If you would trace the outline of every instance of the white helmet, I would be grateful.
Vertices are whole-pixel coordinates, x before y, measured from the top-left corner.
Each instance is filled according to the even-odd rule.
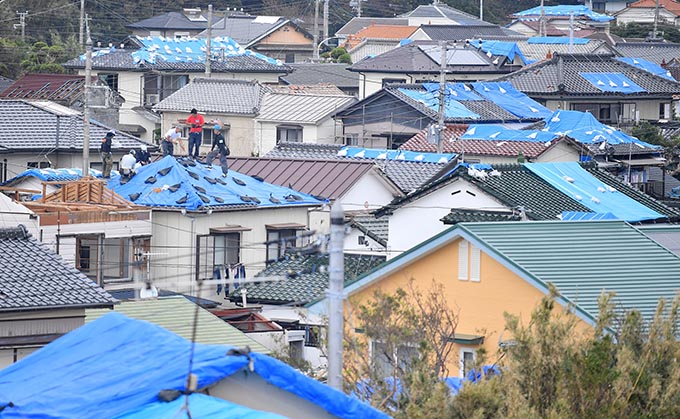
[[[140,147],[142,151],[147,151],[147,145],[143,144],[142,143],[141,147]]]
[[[129,153],[129,154],[134,155],[136,154],[135,150],[133,149],[131,149]]]

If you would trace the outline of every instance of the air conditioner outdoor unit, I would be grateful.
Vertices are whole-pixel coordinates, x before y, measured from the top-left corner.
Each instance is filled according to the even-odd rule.
[[[148,105],[153,105],[157,104],[160,100],[159,94],[147,94],[146,97],[145,104]]]

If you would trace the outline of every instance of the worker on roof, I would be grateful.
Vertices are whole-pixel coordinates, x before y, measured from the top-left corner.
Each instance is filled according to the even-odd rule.
[[[220,159],[220,164],[223,172],[222,176],[226,178],[228,171],[228,164],[226,159],[230,152],[223,134],[221,133],[222,129],[221,125],[215,124],[213,127],[213,138],[212,147],[206,158],[207,167],[212,169],[212,162],[219,153]]]
[[[146,144],[142,144],[140,148],[141,149],[136,152],[135,158],[136,156],[136,166],[143,166],[151,163],[150,157],[151,159],[151,157]]]
[[[137,161],[135,157],[136,153],[134,149],[131,149],[129,153],[123,156],[120,161],[119,166],[120,172],[122,179],[126,179],[129,180],[135,173],[135,165]]]
[[[105,136],[101,141],[100,151],[102,160],[102,174],[103,178],[110,178],[111,171],[113,166],[111,147],[112,147],[112,139],[115,135],[115,131],[111,130]]]
[[[161,146],[164,157],[169,155],[172,156],[174,152],[174,144],[180,145],[179,141],[181,137],[182,129],[180,126],[176,126],[167,131],[167,132],[162,139]]]
[[[190,126],[189,141],[189,145],[188,156],[191,158],[197,159],[200,153],[200,148],[202,140],[202,136],[203,126],[205,123],[204,117],[198,113],[197,109],[193,108],[190,113],[190,115],[187,119],[187,122]]]

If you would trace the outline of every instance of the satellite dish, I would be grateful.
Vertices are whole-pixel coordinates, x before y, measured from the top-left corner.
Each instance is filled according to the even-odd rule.
[[[145,299],[158,297],[158,289],[152,285],[150,286],[145,286],[140,289],[139,295],[141,299]]]

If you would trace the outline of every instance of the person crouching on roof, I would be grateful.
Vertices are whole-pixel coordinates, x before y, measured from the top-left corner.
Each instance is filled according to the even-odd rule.
[[[220,164],[222,169],[223,175],[221,176],[226,177],[228,172],[227,156],[231,153],[227,145],[224,137],[221,132],[221,127],[219,124],[215,124],[213,128],[214,131],[212,147],[211,150],[206,157],[206,162],[209,168],[211,168],[212,162],[219,153],[220,157]]]
[[[143,166],[151,163],[151,156],[148,150],[147,145],[143,144],[142,144],[139,151],[138,149],[135,155],[136,161],[136,167]]]
[[[135,150],[130,150],[129,154],[124,155],[121,159],[119,165],[120,172],[123,179],[130,179],[135,173],[135,165],[137,161],[135,157]]]

